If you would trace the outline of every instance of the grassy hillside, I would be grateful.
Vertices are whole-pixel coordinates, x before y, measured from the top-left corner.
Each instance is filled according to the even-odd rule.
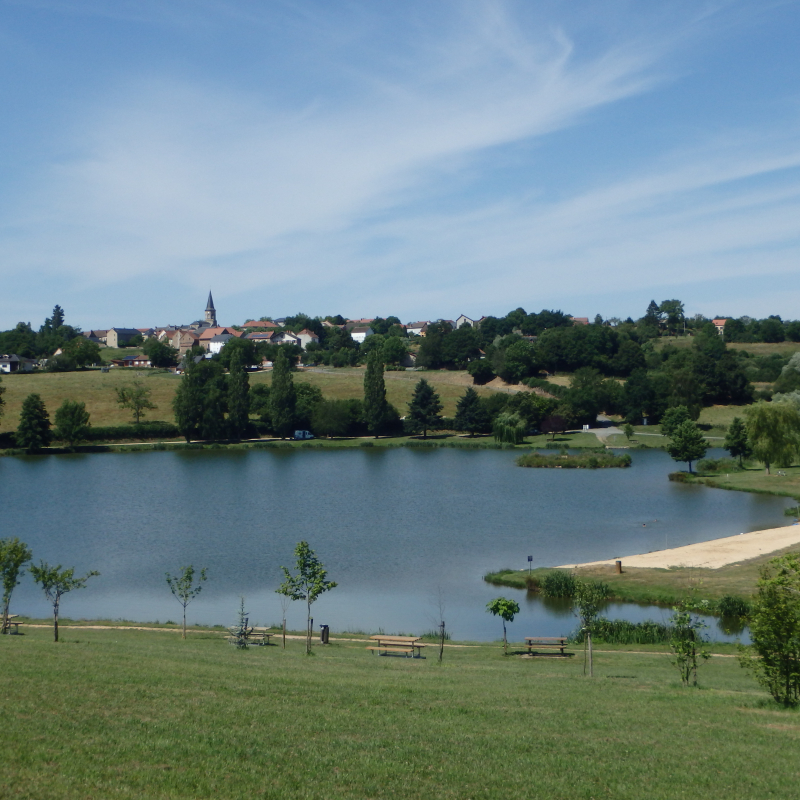
[[[130,412],[121,410],[117,404],[115,389],[140,377],[152,391],[152,400],[159,407],[147,415],[146,419],[173,421],[171,402],[180,378],[170,373],[117,368],[105,373],[95,370],[66,373],[40,373],[4,376],[1,383],[5,388],[5,412],[0,420],[0,430],[16,430],[22,402],[28,394],[35,392],[40,394],[52,417],[55,410],[66,399],[86,402],[93,425],[125,424],[132,421]],[[443,415],[454,416],[457,402],[473,379],[465,372],[403,372],[386,372],[387,397],[404,415],[416,384],[422,376],[436,387],[444,406]],[[295,382],[307,382],[320,387],[327,398],[363,398],[364,368],[323,371],[302,370],[294,375]],[[250,378],[251,385],[271,382],[271,373],[252,373]],[[488,395],[498,390],[486,387],[475,387],[481,395]],[[506,391],[518,391],[516,387]]]
[[[797,791],[800,714],[776,707],[731,657],[714,657],[700,669],[701,689],[682,689],[663,649],[641,646],[630,652],[603,646],[595,657],[595,679],[583,678],[581,653],[571,659],[503,657],[500,646],[448,647],[442,667],[431,652],[422,660],[370,655],[362,642],[336,642],[306,658],[299,642],[238,652],[214,632],[194,633],[185,642],[174,632],[62,629],[63,643],[53,644],[49,629],[29,629],[25,636],[0,636],[0,658],[9,691],[0,709],[3,750],[0,779],[6,797],[61,798],[376,798],[402,795],[411,798],[600,798],[660,800],[679,797],[794,798]]]

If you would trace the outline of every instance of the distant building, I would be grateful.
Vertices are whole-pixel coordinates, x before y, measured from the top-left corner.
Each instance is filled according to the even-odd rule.
[[[118,348],[127,346],[129,341],[134,338],[142,335],[138,329],[116,328],[112,328],[107,331],[106,343],[109,348]]]
[[[36,364],[35,360],[13,354],[7,354],[5,355],[0,355],[0,372],[7,374],[17,372],[31,372]]]
[[[570,317],[574,325],[588,325],[589,321],[588,317]]]
[[[722,335],[724,334],[724,329],[727,319],[713,319],[712,322],[716,329],[719,334]]]
[[[264,320],[249,320],[243,324],[242,328],[255,329],[269,329],[278,327],[275,322]]]
[[[409,323],[406,327],[407,334],[410,336],[414,335],[425,336],[426,334],[427,327],[429,323],[428,321],[419,321],[417,322]]]
[[[455,322],[455,330],[464,326],[474,327],[478,326],[476,322],[470,318],[469,318],[464,315],[460,315]]]
[[[209,293],[204,320],[208,327],[217,327],[217,318],[212,296],[211,291]]]
[[[301,343],[301,345],[305,350],[309,343],[319,343],[319,338],[314,332],[307,329],[304,329],[298,333],[297,336]]]
[[[374,334],[374,331],[369,327],[354,327],[349,332],[354,341],[360,344],[364,342],[366,338]]]

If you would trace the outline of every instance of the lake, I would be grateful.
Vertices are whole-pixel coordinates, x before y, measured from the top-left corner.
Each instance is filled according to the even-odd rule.
[[[332,632],[353,630],[420,633],[436,626],[440,596],[448,629],[456,639],[493,640],[503,635],[501,621],[485,613],[486,602],[500,594],[517,599],[523,608],[508,635],[564,635],[575,628],[570,610],[526,596],[525,592],[486,585],[481,576],[498,568],[527,568],[529,554],[535,566],[589,561],[650,551],[787,524],[783,510],[792,500],[668,482],[667,474],[677,466],[663,451],[633,451],[630,469],[580,470],[523,469],[515,466],[515,451],[461,451],[457,449],[367,448],[347,450],[228,450],[0,458],[4,505],[0,536],[19,536],[33,549],[34,558],[76,567],[78,575],[95,568],[102,575],[63,599],[62,616],[177,622],[181,611],[163,577],[189,563],[209,568],[209,579],[188,612],[189,620],[209,624],[233,624],[242,594],[252,622],[270,625],[281,620],[280,597],[273,592],[282,579],[281,564],[292,568],[294,543],[305,538],[340,585],[312,606],[316,624],[329,624]],[[27,575],[12,597],[13,612],[39,616],[52,611]],[[669,610],[612,604],[608,617],[666,620]],[[287,617],[290,628],[304,628],[304,606],[295,602]]]

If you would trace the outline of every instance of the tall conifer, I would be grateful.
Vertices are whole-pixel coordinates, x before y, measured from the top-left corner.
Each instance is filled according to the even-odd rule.
[[[364,380],[364,416],[369,432],[377,438],[384,428],[386,423],[388,408],[384,377],[384,368],[382,348],[375,348],[369,353]]]
[[[423,432],[423,438],[427,438],[427,431],[437,426],[440,420],[439,412],[443,409],[439,396],[423,377],[416,385],[412,399],[408,406],[409,412],[406,418],[406,427],[412,432]]]
[[[289,360],[283,350],[279,350],[273,366],[271,387],[269,400],[271,413],[273,431],[275,435],[283,439],[288,437],[294,429],[296,397]]]
[[[237,349],[231,357],[228,381],[228,421],[231,437],[240,438],[246,434],[249,423],[249,377],[244,365],[244,361],[241,351]]]

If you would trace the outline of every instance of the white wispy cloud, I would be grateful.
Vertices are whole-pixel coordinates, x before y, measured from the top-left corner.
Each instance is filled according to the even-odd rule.
[[[25,270],[57,273],[77,290],[167,274],[199,286],[217,285],[215,295],[280,288],[289,303],[299,303],[298,273],[316,292],[313,311],[347,298],[352,314],[394,304],[432,314],[453,296],[502,308],[533,284],[538,295],[554,296],[567,286],[634,274],[640,286],[663,284],[665,269],[676,283],[748,272],[750,248],[788,248],[771,259],[772,271],[788,270],[797,247],[798,153],[789,136],[774,142],[755,131],[751,141],[714,142],[669,156],[643,174],[613,174],[604,184],[552,199],[532,180],[528,191],[489,200],[478,191],[488,169],[480,161],[501,147],[543,138],[586,121],[593,113],[655,89],[668,73],[663,58],[689,35],[702,11],[659,29],[643,25],[631,32],[612,31],[602,46],[583,47],[564,26],[523,24],[507,4],[487,2],[450,7],[446,25],[434,31],[410,27],[396,49],[381,56],[363,36],[388,34],[373,17],[357,34],[328,15],[281,4],[282,16],[313,27],[313,42],[332,41],[314,66],[320,89],[311,80],[282,98],[280,73],[238,83],[207,74],[148,73],[117,81],[100,100],[77,98],[72,122],[60,135],[72,156],[42,166],[24,192],[8,203],[0,231],[0,258]],[[115,13],[179,26],[184,3],[163,14],[157,7],[121,4]],[[268,27],[274,20],[238,4],[206,3],[201,7]],[[450,198],[462,185],[465,197],[461,208],[430,210],[430,197]],[[104,4],[50,3],[72,13],[103,13]],[[419,285],[428,289],[421,304]]]

